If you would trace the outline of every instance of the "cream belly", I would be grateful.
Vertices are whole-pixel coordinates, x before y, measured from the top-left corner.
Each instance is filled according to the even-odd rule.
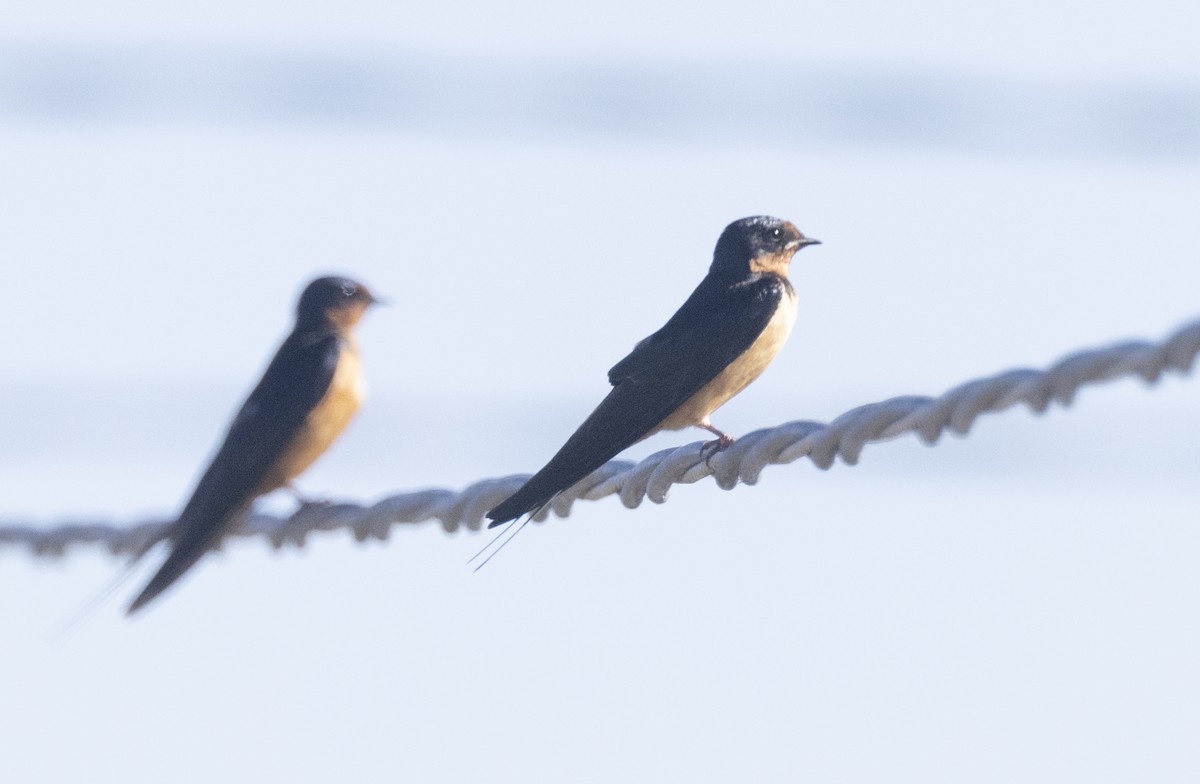
[[[741,391],[759,376],[777,355],[786,341],[793,327],[797,312],[797,301],[794,294],[789,290],[770,321],[752,345],[652,431],[681,429],[689,426],[708,424],[709,415]]]
[[[356,347],[348,343],[342,346],[337,367],[326,394],[308,415],[304,424],[287,447],[283,458],[265,480],[259,491],[265,493],[287,484],[311,465],[343,431],[360,406],[365,394],[365,386],[361,372],[360,358]]]

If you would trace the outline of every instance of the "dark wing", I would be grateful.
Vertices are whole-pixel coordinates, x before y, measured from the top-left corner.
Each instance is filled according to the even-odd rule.
[[[776,312],[788,284],[783,278],[771,276],[733,285],[707,277],[664,327],[636,345],[633,351],[610,370],[609,379],[614,388],[542,470],[533,476],[519,491],[488,513],[492,527],[535,510],[650,432],[753,344]]]
[[[172,584],[216,544],[229,527],[240,519],[259,492],[261,483],[330,386],[340,352],[339,338],[333,333],[292,333],[285,341],[230,426],[229,432],[170,532],[173,549],[155,575],[128,608],[132,614]]]

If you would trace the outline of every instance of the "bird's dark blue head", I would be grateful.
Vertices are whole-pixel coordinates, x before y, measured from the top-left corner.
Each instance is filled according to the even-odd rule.
[[[349,328],[359,321],[367,308],[379,302],[364,285],[346,277],[336,276],[326,276],[314,280],[306,286],[300,297],[297,307],[297,325],[331,325],[342,328]]]
[[[786,276],[787,267],[796,251],[808,245],[820,244],[819,240],[806,237],[791,222],[769,216],[754,216],[735,221],[727,226],[717,242],[710,272],[732,277],[742,278],[753,273],[769,272]]]

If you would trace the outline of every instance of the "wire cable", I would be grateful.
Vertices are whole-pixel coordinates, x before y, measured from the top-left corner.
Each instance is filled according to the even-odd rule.
[[[857,464],[864,446],[912,433],[933,446],[946,430],[965,436],[980,415],[1002,411],[1020,403],[1041,414],[1054,402],[1069,407],[1080,388],[1136,375],[1152,385],[1167,371],[1189,373],[1200,351],[1200,323],[1197,319],[1160,342],[1132,341],[1070,354],[1044,370],[1015,369],[959,385],[938,397],[904,396],[856,407],[828,423],[796,421],[746,434],[707,461],[702,453],[703,440],[658,452],[639,462],[612,460],[555,498],[535,519],[543,520],[551,514],[566,518],[577,500],[595,501],[615,494],[627,508],[636,508],[644,498],[663,504],[672,485],[693,483],[711,475],[720,487],[729,491],[739,484],[756,485],[765,466],[788,464],[807,457],[819,468],[828,470],[839,456],[848,465]],[[529,478],[523,474],[479,481],[460,491],[429,489],[392,495],[372,504],[341,503],[303,506],[289,518],[253,513],[232,536],[267,538],[276,549],[288,545],[303,547],[312,532],[349,529],[357,540],[386,540],[394,526],[438,521],[446,532],[482,529],[486,512],[512,494]],[[59,557],[77,545],[101,545],[114,555],[134,555],[156,540],[170,521],[160,518],[122,527],[105,522],[67,523],[48,528],[0,522],[0,549],[23,547],[36,557]]]

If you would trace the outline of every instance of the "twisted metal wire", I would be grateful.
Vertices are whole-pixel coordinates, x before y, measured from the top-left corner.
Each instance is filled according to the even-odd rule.
[[[712,474],[719,487],[728,490],[740,483],[755,485],[765,466],[787,464],[807,456],[819,468],[828,470],[839,456],[849,465],[856,464],[864,446],[912,432],[932,446],[947,429],[963,436],[981,414],[1002,411],[1022,402],[1039,414],[1055,401],[1067,407],[1081,387],[1135,375],[1153,385],[1166,370],[1189,373],[1200,350],[1200,319],[1185,326],[1160,343],[1132,341],[1070,354],[1045,370],[1017,369],[962,384],[938,397],[904,396],[853,408],[827,424],[799,420],[749,433],[706,461],[700,441],[655,453],[639,462],[612,460],[555,498],[535,519],[544,520],[550,513],[566,518],[577,499],[593,501],[616,494],[627,508],[636,508],[644,498],[663,504],[672,485],[694,483]],[[526,474],[478,481],[463,490],[429,489],[393,495],[370,505],[347,503],[305,506],[289,517],[252,514],[232,536],[266,537],[275,548],[304,545],[310,532],[349,529],[357,540],[386,540],[395,525],[438,521],[446,532],[481,529],[486,511],[507,498],[529,478]],[[123,528],[102,522],[64,525],[46,529],[23,525],[0,525],[0,548],[24,546],[36,557],[62,556],[71,545],[100,544],[114,554],[136,555],[160,537],[170,520],[150,520]]]

